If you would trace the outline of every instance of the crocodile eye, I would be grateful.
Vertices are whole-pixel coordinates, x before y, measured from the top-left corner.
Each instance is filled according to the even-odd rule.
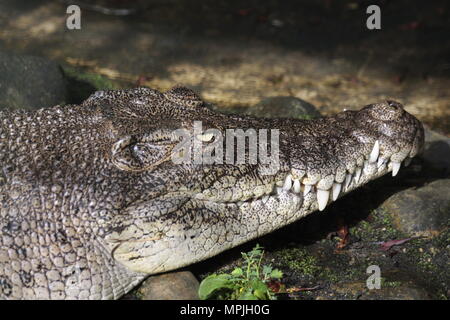
[[[160,164],[170,159],[171,153],[176,143],[161,138],[153,140],[147,136],[143,137],[127,136],[114,143],[111,148],[111,161],[118,169],[126,171],[133,171],[138,172],[147,170],[151,170]]]

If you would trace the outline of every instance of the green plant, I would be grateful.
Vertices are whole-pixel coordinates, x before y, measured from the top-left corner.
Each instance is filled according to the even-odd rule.
[[[231,273],[215,274],[210,275],[203,280],[200,284],[199,291],[199,295],[200,299],[239,300],[261,300],[276,299],[271,284],[275,279],[281,279],[283,275],[281,271],[277,269],[273,269],[270,265],[261,265],[264,252],[262,247],[257,244],[250,252],[241,254],[244,261],[242,267],[235,268]]]

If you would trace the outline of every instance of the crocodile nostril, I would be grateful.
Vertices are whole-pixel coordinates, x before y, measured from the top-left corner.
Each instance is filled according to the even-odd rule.
[[[371,117],[378,120],[385,121],[391,121],[396,120],[403,116],[405,112],[402,105],[397,102],[388,100],[382,103],[374,104],[368,106],[367,108]]]
[[[403,109],[403,105],[395,101],[389,100],[387,100],[387,102],[390,107]]]

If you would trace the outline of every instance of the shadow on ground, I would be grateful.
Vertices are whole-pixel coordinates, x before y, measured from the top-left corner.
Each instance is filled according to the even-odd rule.
[[[5,0],[0,5],[0,48],[18,52],[46,56],[65,64],[86,69],[120,81],[122,87],[142,85],[164,90],[181,83],[199,91],[205,99],[224,107],[249,106],[268,96],[296,96],[314,104],[325,114],[333,113],[343,108],[358,109],[363,105],[387,98],[397,99],[406,105],[408,110],[433,127],[449,134],[450,104],[448,89],[450,82],[449,4],[443,0],[430,3],[419,1],[289,1],[207,1],[201,0],[137,1],[90,1],[88,6],[82,5],[82,30],[69,31],[65,28],[66,3],[48,0],[29,1]],[[107,3],[137,8],[136,13],[128,16],[106,15],[90,9],[96,3],[101,5]],[[378,2],[381,8],[382,30],[366,29],[367,6]]]

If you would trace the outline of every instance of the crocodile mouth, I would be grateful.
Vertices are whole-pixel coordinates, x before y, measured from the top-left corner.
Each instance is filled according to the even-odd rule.
[[[297,171],[293,170],[285,176],[284,180],[278,180],[274,185],[271,193],[262,197],[262,202],[265,203],[273,196],[278,196],[284,193],[289,193],[300,201],[310,193],[315,195],[318,210],[323,211],[329,203],[336,200],[343,195],[355,189],[371,180],[375,179],[391,171],[393,178],[397,175],[402,165],[406,167],[410,164],[414,155],[407,154],[402,160],[397,157],[388,160],[381,155],[380,150],[380,144],[378,139],[374,144],[371,152],[367,156],[362,163],[357,163],[353,166],[345,170],[345,174],[335,174],[334,179],[328,176],[319,180],[311,178],[307,176],[299,177]]]
[[[308,135],[303,134],[293,135],[289,145],[290,155],[290,163],[286,171],[277,175],[273,182],[272,189],[260,198],[264,205],[269,199],[289,195],[292,202],[296,204],[301,203],[301,209],[318,210],[323,211],[330,202],[335,201],[343,195],[389,172],[395,177],[402,166],[408,166],[412,158],[420,152],[424,143],[424,133],[423,128],[419,121],[404,110],[401,104],[391,101],[387,101],[379,104],[369,105],[357,112],[344,112],[336,116],[321,120],[316,123],[312,123],[313,131],[304,126],[297,129],[300,133],[306,132]]]
[[[256,201],[266,205],[271,199],[278,200],[282,197],[288,196],[292,203],[309,212],[315,210],[323,211],[327,205],[353,190],[369,182],[390,172],[394,178],[402,166],[407,167],[411,162],[412,158],[419,153],[423,145],[423,128],[419,126],[407,138],[400,142],[390,137],[380,134],[378,139],[364,138],[364,142],[359,147],[360,152],[347,157],[341,157],[333,163],[339,163],[334,169],[330,168],[321,171],[293,168],[287,172],[278,174],[272,183],[272,189],[252,199],[248,199],[249,202]],[[238,201],[238,206],[242,203],[247,201]]]
[[[269,171],[263,163],[243,174],[238,172],[243,179],[236,186],[225,179],[220,180],[217,184],[194,196],[197,199],[222,203],[235,204],[245,211],[251,210],[256,213],[260,210],[284,212],[298,212],[302,215],[317,210],[323,211],[330,202],[369,182],[390,172],[395,177],[402,166],[408,166],[412,158],[420,152],[424,143],[424,132],[421,123],[413,116],[406,112],[401,104],[391,101],[369,105],[358,111],[345,111],[336,115],[315,120],[282,122],[274,122],[274,127],[280,127],[280,137],[281,169],[275,175],[263,176]]]

